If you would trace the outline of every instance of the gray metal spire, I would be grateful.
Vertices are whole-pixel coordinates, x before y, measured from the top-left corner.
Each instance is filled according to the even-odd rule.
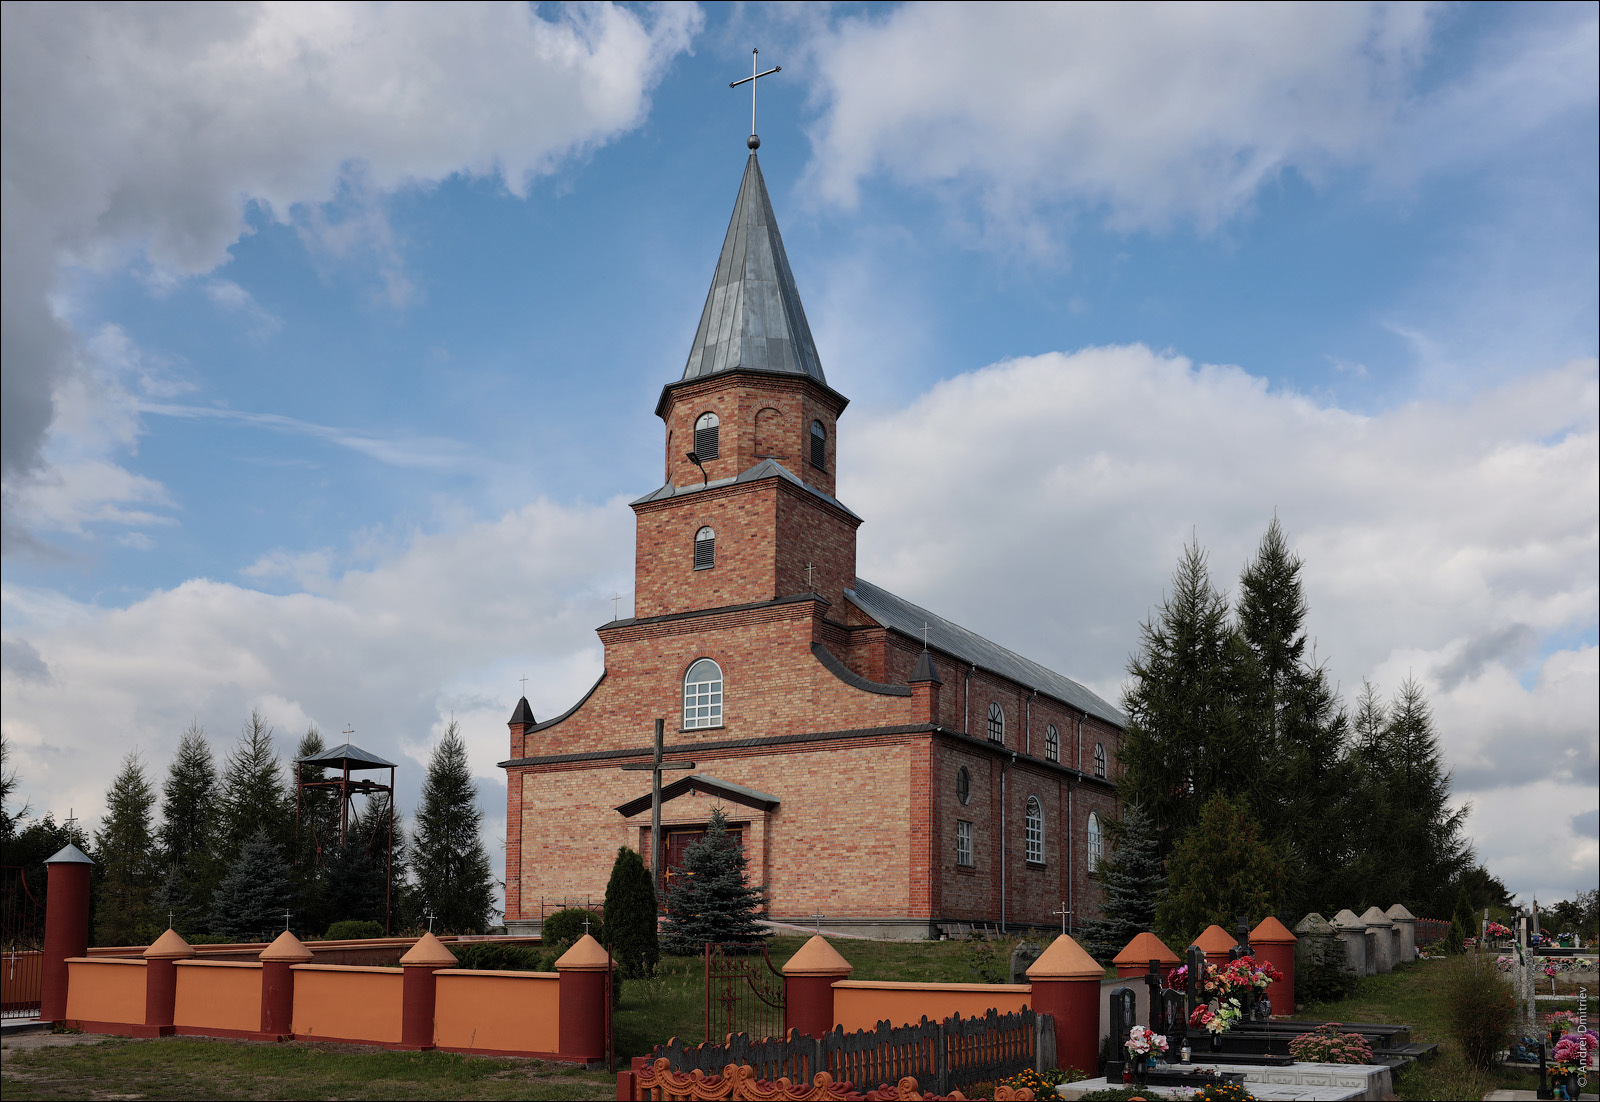
[[[736,370],[806,375],[823,384],[827,384],[787,258],[755,152],[750,154],[717,267],[683,376],[684,381]]]

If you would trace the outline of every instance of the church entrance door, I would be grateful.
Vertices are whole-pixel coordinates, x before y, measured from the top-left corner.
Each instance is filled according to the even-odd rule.
[[[685,865],[688,847],[704,840],[707,828],[701,826],[683,828],[664,828],[664,862],[666,869],[664,879],[668,891],[678,871]],[[741,849],[743,844],[743,828],[730,826],[726,832]]]

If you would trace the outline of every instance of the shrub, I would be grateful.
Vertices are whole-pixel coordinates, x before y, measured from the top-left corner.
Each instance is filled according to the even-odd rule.
[[[657,903],[652,879],[639,854],[624,845],[619,849],[606,890],[604,915],[606,939],[621,973],[631,978],[652,975],[659,958],[657,923]]]
[[[1204,1088],[1196,1091],[1191,1098],[1196,1102],[1256,1102],[1255,1097],[1239,1083],[1208,1083]]]
[[[541,972],[552,970],[554,957],[532,946],[487,942],[467,942],[451,945],[450,949],[456,957],[460,968],[479,970],[527,971]]]
[[[598,941],[603,941],[603,919],[601,913],[574,907],[557,911],[545,917],[542,926],[542,941],[546,947],[561,944],[569,945],[581,939],[585,933],[585,920],[590,921],[587,933]]]
[[[1340,1064],[1370,1064],[1374,1060],[1369,1042],[1359,1034],[1338,1032],[1339,1023],[1326,1023],[1315,1030],[1292,1038],[1289,1044],[1290,1053],[1297,1061]]]
[[[1344,998],[1353,991],[1359,978],[1345,970],[1346,952],[1343,942],[1336,938],[1316,938],[1306,957],[1300,964],[1295,978],[1296,996],[1301,1003],[1331,1002]],[[1294,1008],[1288,1008],[1287,1012],[1292,1013]]]
[[[1501,977],[1492,957],[1478,953],[1464,953],[1450,960],[1444,987],[1447,1028],[1469,1065],[1480,1070],[1492,1066],[1498,1052],[1507,1048],[1512,1038],[1516,1004],[1510,988]]]
[[[379,922],[368,920],[339,920],[330,925],[325,936],[326,940],[358,940],[384,937],[384,928]]]

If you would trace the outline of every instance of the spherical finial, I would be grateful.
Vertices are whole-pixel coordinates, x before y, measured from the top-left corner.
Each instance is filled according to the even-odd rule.
[[[759,136],[755,134],[751,134],[747,140],[747,146],[753,151],[758,150],[761,143]]]

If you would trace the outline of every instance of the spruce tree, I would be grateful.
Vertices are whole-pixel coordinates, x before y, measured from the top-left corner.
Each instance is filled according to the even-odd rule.
[[[260,833],[277,848],[280,855],[290,852],[293,841],[293,798],[286,790],[282,769],[273,745],[273,730],[258,711],[253,710],[234,749],[224,765],[220,796],[220,832],[223,840],[218,852],[224,861],[232,861],[246,843]]]
[[[1121,755],[1123,772],[1118,785],[1123,804],[1140,804],[1152,818],[1160,850],[1164,855],[1191,827],[1205,798],[1216,792],[1230,793],[1246,783],[1241,763],[1254,760],[1242,740],[1244,732],[1237,700],[1237,683],[1245,649],[1230,624],[1227,599],[1212,586],[1205,554],[1196,543],[1185,547],[1172,580],[1172,590],[1155,616],[1141,625],[1142,650],[1129,663],[1132,682],[1122,701],[1127,723]]]
[[[488,856],[479,834],[482,817],[464,743],[453,719],[430,757],[416,822],[413,868],[419,902],[430,908],[445,930],[458,933],[481,932],[490,924],[493,914],[493,886]]]
[[[270,939],[274,932],[284,928],[285,912],[293,909],[289,869],[282,857],[280,847],[272,841],[264,828],[258,828],[242,847],[218,887],[214,896],[210,925],[215,933],[237,940]]]
[[[193,722],[182,736],[162,789],[161,821],[157,835],[163,865],[156,903],[163,918],[170,910],[179,932],[200,933],[204,928],[211,894],[220,876],[217,831],[219,814],[217,777],[213,756],[202,727]]]
[[[136,750],[127,755],[106,796],[107,813],[95,838],[100,867],[96,885],[99,896],[95,929],[97,945],[147,944],[153,937],[154,915],[151,901],[158,885],[159,867],[156,858],[152,820],[156,797]]]
[[[1385,835],[1387,853],[1404,879],[1397,885],[1399,900],[1418,914],[1443,913],[1453,902],[1455,884],[1476,860],[1462,833],[1470,807],[1450,808],[1450,774],[1443,768],[1439,744],[1424,691],[1414,679],[1408,678],[1395,696],[1384,731],[1385,767],[1382,791],[1390,834]]]
[[[289,771],[290,780],[295,786],[293,797],[296,804],[293,878],[296,895],[307,929],[321,929],[343,917],[327,900],[327,868],[339,851],[339,794],[330,788],[300,788],[301,783],[322,781],[326,775],[322,767],[298,764],[301,759],[322,753],[326,746],[318,728],[312,723],[299,741]]]
[[[1166,889],[1167,878],[1150,818],[1138,804],[1127,806],[1116,835],[1120,838],[1116,850],[1099,864],[1102,919],[1091,926],[1089,952],[1098,959],[1109,959],[1117,954],[1139,933],[1154,930],[1157,907]]]
[[[765,886],[752,886],[748,883],[746,855],[736,838],[728,833],[725,813],[719,808],[712,810],[704,839],[687,848],[683,865],[667,893],[667,914],[662,933],[662,946],[675,956],[699,954],[707,942],[759,944],[771,934],[758,920],[766,917],[768,901]]]
[[[371,862],[371,876],[375,891],[381,898],[388,888],[390,929],[416,925],[420,917],[408,886],[409,850],[402,814],[387,795],[377,795],[368,800],[352,818],[348,837],[359,840]],[[384,922],[381,912],[376,921]]]
[[[351,833],[342,846],[335,838],[324,864],[321,905],[315,917],[307,919],[310,928],[321,929],[339,921],[371,921],[383,924],[385,920],[384,870],[381,864],[381,853],[376,860],[361,835]]]
[[[1281,860],[1260,836],[1255,819],[1244,802],[1218,794],[1206,802],[1194,827],[1180,840],[1167,864],[1168,891],[1157,907],[1156,924],[1163,940],[1180,952],[1208,925],[1217,924],[1230,931],[1241,914],[1253,922],[1279,910],[1285,889],[1285,872]]]
[[[652,878],[639,853],[624,845],[619,848],[607,886],[604,905],[604,930],[608,945],[624,978],[652,975],[659,958],[657,901]]]

